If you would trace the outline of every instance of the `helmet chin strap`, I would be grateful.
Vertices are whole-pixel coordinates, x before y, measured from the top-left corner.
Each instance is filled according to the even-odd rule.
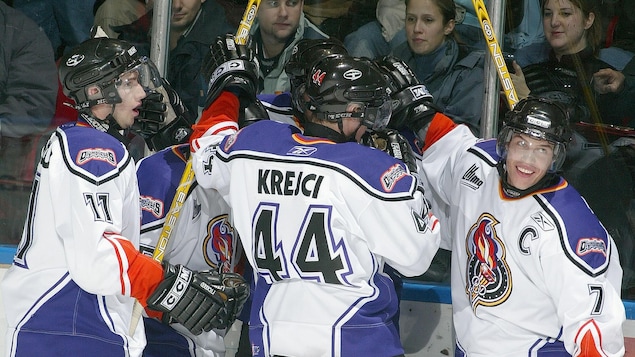
[[[546,173],[537,183],[528,188],[523,190],[515,187],[509,183],[508,178],[505,162],[499,161],[497,165],[497,169],[501,178],[501,182],[502,188],[504,192],[508,197],[513,198],[521,198],[531,194],[543,188],[549,187],[555,185],[559,180],[559,176],[554,173],[550,172]]]
[[[90,124],[94,128],[101,131],[109,134],[114,137],[121,142],[127,147],[131,140],[124,136],[120,131],[123,130],[116,121],[113,115],[116,104],[112,104],[112,108],[111,111],[105,119],[101,120],[94,117],[87,112],[81,112],[80,114],[84,120]]]
[[[343,120],[340,119],[337,123],[338,123],[338,127],[339,131],[342,136],[342,137],[346,138],[345,141],[354,141],[356,133],[362,125],[362,123],[363,122],[359,121],[359,125],[357,127],[350,135],[346,135],[344,132],[343,124]]]

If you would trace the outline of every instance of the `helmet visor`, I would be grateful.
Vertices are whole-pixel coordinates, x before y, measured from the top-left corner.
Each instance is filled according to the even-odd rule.
[[[143,56],[140,61],[141,63],[130,70],[131,71],[137,71],[139,75],[139,84],[147,91],[154,90],[162,86],[163,84],[161,80],[161,73],[159,73],[159,70],[154,64],[148,57]]]
[[[365,111],[364,117],[362,119],[362,124],[369,128],[373,130],[377,130],[385,128],[390,120],[392,112],[392,101],[386,100],[378,107],[367,107]]]

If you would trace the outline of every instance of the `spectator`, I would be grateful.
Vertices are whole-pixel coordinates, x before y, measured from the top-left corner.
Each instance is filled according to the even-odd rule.
[[[518,13],[522,14],[522,18],[516,27],[505,33],[504,39],[504,43],[505,52],[513,54],[516,61],[521,67],[536,62],[542,55],[543,49],[545,45],[545,35],[542,29],[542,19],[540,5],[540,0],[525,0],[520,2],[521,9],[515,9]],[[513,9],[506,9],[506,14]],[[513,68],[508,69],[513,71]]]
[[[355,56],[362,56],[374,59],[387,55],[394,51],[396,47],[406,42],[405,23],[406,0],[379,0],[377,4],[376,20],[362,26],[357,30],[347,35],[344,42],[350,53]],[[460,0],[455,3],[456,7],[455,27],[454,31],[459,41],[471,50],[486,50],[486,44],[471,1]]]
[[[100,26],[110,38],[118,38],[120,34],[113,30],[113,27],[129,24],[137,20],[149,11],[152,8],[146,4],[146,0],[104,0],[106,1],[101,1],[95,12],[94,26]]]
[[[131,128],[146,93],[143,86],[146,63],[130,44],[115,39],[97,38],[86,41],[62,58],[59,74],[66,95],[74,99],[80,110],[78,121],[61,126],[51,136],[43,151],[31,193],[31,209],[12,265],[6,273],[1,284],[5,315],[8,322],[6,356],[140,356],[145,345],[144,325],[136,323],[132,312],[136,300],[156,316],[174,319],[196,334],[220,326],[214,319],[223,314],[216,303],[224,299],[202,287],[222,289],[214,280],[223,277],[213,272],[197,273],[182,266],[162,265],[139,253],[139,194],[133,161],[123,143],[125,139],[119,130]],[[184,294],[177,297],[168,293],[177,287]],[[187,309],[194,300],[201,308],[197,310]],[[181,280],[188,275],[192,280]]]
[[[359,57],[366,57],[372,59],[387,55],[396,47],[400,44],[406,41],[404,29],[406,7],[404,0],[379,0],[377,4],[376,15],[376,20],[370,22],[360,27],[356,30],[348,34],[344,39],[344,44],[351,55]]]
[[[204,56],[209,50],[209,46],[218,35],[235,32],[236,28],[229,24],[225,15],[224,8],[214,0],[173,0],[170,25],[168,61],[166,79],[177,92],[191,113],[199,113],[204,102],[207,85],[200,75],[200,70]],[[118,37],[140,45],[142,53],[149,55],[150,49],[150,28],[152,16],[152,10],[130,25],[120,26],[114,30],[122,34]]]
[[[332,56],[318,62],[305,76],[305,86],[300,86],[302,103],[304,132],[290,125],[262,120],[244,128],[238,134],[227,137],[217,146],[211,172],[202,165],[212,159],[210,147],[194,143],[195,170],[200,185],[216,189],[230,205],[235,228],[255,273],[255,290],[251,308],[250,341],[255,350],[264,355],[306,356],[317,355],[372,355],[395,356],[404,354],[395,326],[390,322],[398,308],[393,283],[381,270],[388,264],[408,276],[425,272],[438,245],[437,219],[427,210],[426,203],[406,165],[382,152],[347,141],[359,134],[362,122],[371,127],[382,127],[388,120],[385,79],[368,61],[340,56]],[[225,114],[239,103],[232,90],[222,92],[212,106],[218,113],[203,123],[211,129],[236,130],[236,115]],[[281,191],[271,185],[279,174],[289,175],[287,182],[300,183],[297,190],[288,185]],[[343,77],[346,72],[365,74],[348,80]],[[386,171],[392,177],[380,184],[380,178]],[[216,83],[227,83],[223,76]],[[386,235],[400,240],[385,240]],[[246,76],[233,71],[232,76]],[[257,173],[243,172],[240,167]],[[245,78],[250,82],[254,75]]]
[[[598,74],[594,79],[594,74],[603,69],[607,72],[615,71],[612,67],[598,58],[599,44],[602,31],[599,14],[599,3],[594,0],[547,0],[542,4],[543,28],[546,38],[550,45],[549,60],[522,68],[518,65],[514,65],[515,74],[511,75],[520,99],[530,94],[545,96],[556,96],[575,112],[571,115],[573,120],[588,122],[599,121],[606,124],[627,125],[632,119],[635,111],[633,97],[635,93],[635,78],[626,79],[623,75],[616,74],[610,88],[600,88],[599,84],[607,85],[601,80],[606,75]],[[599,118],[591,117],[595,111],[599,111]],[[603,94],[607,89],[612,92]],[[588,85],[593,82],[593,87]]]
[[[45,33],[49,39],[53,48],[56,60],[71,49],[90,37],[91,31],[94,22],[93,7],[96,0],[84,0],[80,1],[70,0],[13,0],[13,7],[21,11],[33,20]]]
[[[556,173],[565,158],[567,145],[571,136],[568,114],[561,106],[548,100],[531,97],[520,101],[508,115],[497,139],[479,140],[463,125],[457,125],[439,113],[434,116],[424,137],[425,147],[420,168],[433,209],[447,206],[448,220],[442,226],[452,243],[452,259],[451,280],[453,317],[457,340],[455,356],[528,356],[532,355],[585,356],[623,356],[625,351],[622,325],[625,320],[625,311],[620,296],[621,270],[616,246],[612,238],[577,191]]]
[[[484,51],[472,51],[458,42],[453,36],[455,25],[455,5],[453,0],[407,0],[406,5],[406,30],[407,42],[402,44],[393,51],[394,55],[406,62],[415,73],[418,79],[428,88],[434,99],[434,103],[442,111],[458,123],[466,123],[477,137],[480,132],[480,122],[484,92],[483,77]]]
[[[57,71],[52,49],[46,36],[29,17],[1,2],[0,8],[0,180],[3,191],[0,195],[0,241],[4,244],[17,244],[21,233],[23,220],[26,215],[28,199],[28,190],[32,184],[35,158],[40,137],[47,128],[53,117],[57,92]]]
[[[250,30],[256,45],[256,51],[260,65],[260,79],[262,83],[262,93],[279,93],[289,91],[289,80],[284,70],[285,65],[291,56],[294,45],[301,39],[313,39],[328,38],[328,36],[306,19],[303,10],[304,0],[286,0],[282,1],[263,1],[259,8],[256,22]]]
[[[376,19],[375,10],[377,6],[378,0],[305,0],[303,11],[311,23],[315,24],[319,29],[329,36],[340,39],[344,39],[348,34],[368,23]]]

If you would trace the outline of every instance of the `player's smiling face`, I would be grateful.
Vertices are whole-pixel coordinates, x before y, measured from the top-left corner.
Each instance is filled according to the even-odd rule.
[[[509,184],[521,190],[525,190],[536,184],[539,180],[543,178],[552,164],[554,155],[553,144],[545,140],[536,138],[525,134],[514,134],[508,145],[507,157],[506,159],[507,179]]]

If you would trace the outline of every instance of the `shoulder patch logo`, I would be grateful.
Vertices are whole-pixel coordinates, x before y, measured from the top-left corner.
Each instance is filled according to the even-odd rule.
[[[387,191],[392,191],[396,183],[401,179],[407,175],[407,174],[400,164],[395,164],[386,171],[381,177],[381,183],[383,188]]]
[[[236,132],[228,137],[223,147],[224,151],[228,151],[233,145],[236,141],[237,136],[239,132]]]
[[[512,278],[506,259],[506,249],[502,241],[497,235],[495,228],[499,223],[493,216],[484,212],[470,229],[466,238],[467,261],[466,284],[466,293],[471,302],[472,308],[475,312],[479,305],[488,306],[496,306],[505,302],[511,293],[512,287]]]
[[[579,256],[583,256],[590,253],[599,253],[607,257],[607,248],[606,244],[603,239],[595,238],[580,238],[576,246],[576,254]]]
[[[164,203],[163,201],[150,196],[140,196],[140,203],[142,211],[150,212],[154,217],[159,218],[163,217],[164,213]]]
[[[93,148],[91,149],[86,149],[79,151],[76,159],[76,163],[81,166],[92,160],[96,160],[105,162],[113,166],[117,165],[116,155],[113,151],[109,149],[99,148]]]

